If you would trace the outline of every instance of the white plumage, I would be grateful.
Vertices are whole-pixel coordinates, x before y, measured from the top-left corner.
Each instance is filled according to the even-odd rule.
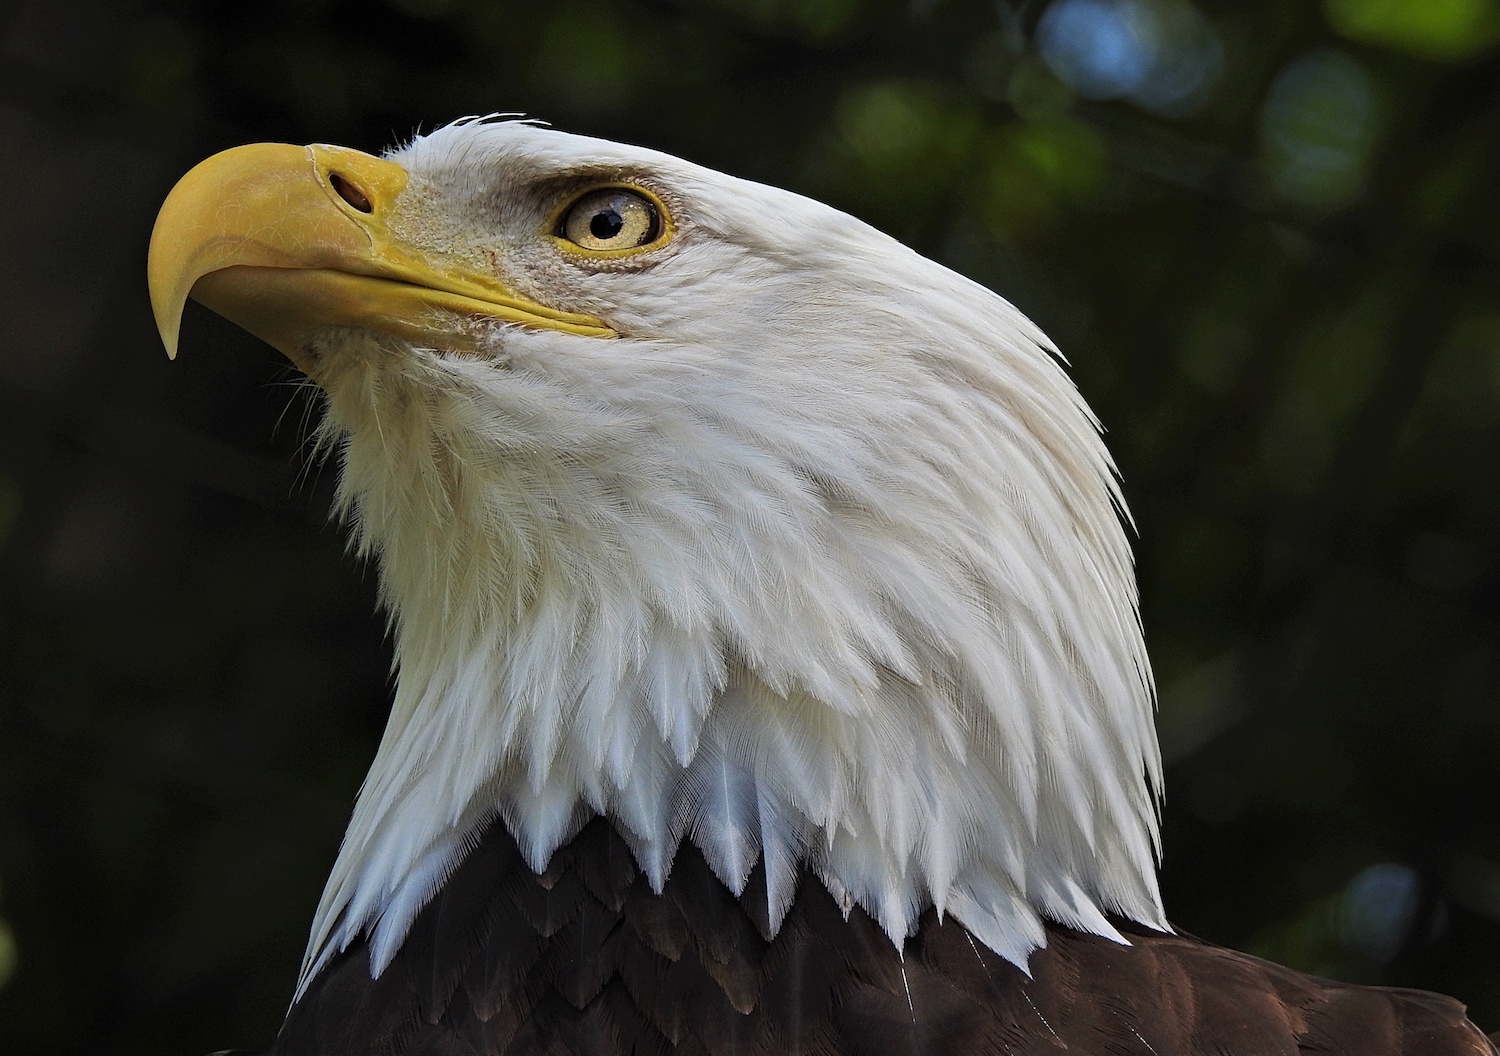
[[[467,122],[441,129],[390,156],[411,173],[399,210],[406,240],[498,274],[510,287],[548,305],[609,320],[618,340],[495,324],[475,357],[404,348],[395,337],[333,330],[312,374],[328,394],[323,442],[343,460],[339,499],[363,554],[375,558],[394,628],[400,682],[390,720],[315,920],[301,987],[339,950],[370,930],[377,974],[482,822],[501,814],[535,870],[593,813],[612,816],[658,890],[683,838],[697,843],[720,878],[737,892],[763,856],[773,925],[788,905],[797,862],[807,861],[845,906],[863,905],[898,945],[931,904],[1018,965],[1043,941],[1042,917],[1118,939],[1106,911],[1166,930],[1155,874],[1160,767],[1123,505],[1096,424],[1042,333],[1004,300],[833,208],[662,155],[516,122]],[[644,185],[667,204],[676,233],[651,255],[587,262],[562,256],[538,234],[567,187],[604,179]]]

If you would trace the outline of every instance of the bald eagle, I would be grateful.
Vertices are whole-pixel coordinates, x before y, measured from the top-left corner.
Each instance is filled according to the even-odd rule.
[[[1450,998],[1326,982],[1173,932],[1156,884],[1161,766],[1123,502],[1096,423],[1046,337],[1006,301],[829,206],[656,153],[515,121],[465,119],[379,158],[335,146],[250,145],[210,157],[181,180],[161,209],[148,260],[153,309],[170,353],[189,295],[282,350],[325,394],[320,443],[341,462],[338,502],[360,553],[377,561],[400,670],[391,715],[322,898],[276,1054],[1019,1054],[1496,1054]]]

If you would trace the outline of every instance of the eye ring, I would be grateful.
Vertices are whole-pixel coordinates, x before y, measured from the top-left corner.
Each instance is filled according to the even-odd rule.
[[[660,202],[654,195],[632,186],[612,185],[592,188],[577,196],[561,210],[555,223],[553,235],[576,251],[580,250],[592,255],[614,257],[652,248],[664,241],[670,233],[670,226]]]

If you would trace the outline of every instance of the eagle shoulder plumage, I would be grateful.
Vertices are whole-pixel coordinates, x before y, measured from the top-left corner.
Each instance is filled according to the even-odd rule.
[[[338,501],[362,553],[377,560],[400,672],[390,719],[317,913],[296,995],[274,1054],[952,1053],[1483,1054],[1497,1051],[1447,997],[1329,983],[1172,933],[1157,890],[1159,758],[1123,503],[1096,424],[1045,336],[1005,301],[833,208],[661,154],[513,121],[466,120],[379,158],[338,147],[251,146],[216,155],[185,176],[162,209],[150,255],[153,307],[170,350],[189,294],[282,349],[325,393],[321,444],[342,462]]]

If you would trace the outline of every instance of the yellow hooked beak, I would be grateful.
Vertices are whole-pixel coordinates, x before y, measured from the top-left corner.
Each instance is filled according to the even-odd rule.
[[[155,319],[169,355],[175,357],[184,302],[190,296],[241,326],[304,366],[311,334],[330,326],[359,326],[386,332],[423,346],[463,352],[477,349],[478,323],[490,320],[598,337],[615,337],[615,332],[595,318],[546,307],[516,293],[494,277],[443,261],[393,234],[389,222],[409,175],[393,162],[340,147],[257,144],[224,151],[195,166],[171,191],[158,216],[149,249],[148,276]]]

